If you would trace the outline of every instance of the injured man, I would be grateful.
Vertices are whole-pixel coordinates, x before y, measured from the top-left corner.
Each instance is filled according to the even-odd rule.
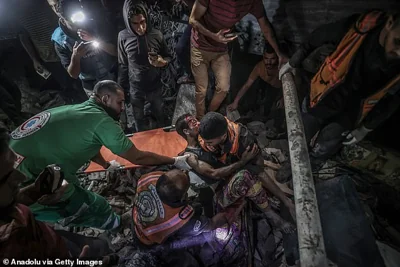
[[[294,218],[294,205],[290,199],[286,197],[280,189],[269,177],[263,170],[263,160],[260,166],[260,155],[258,146],[255,142],[255,139],[245,126],[231,122],[219,113],[209,112],[203,118],[200,123],[195,117],[189,114],[183,115],[176,120],[176,130],[189,143],[184,153],[192,155],[188,159],[188,163],[196,174],[206,183],[216,189],[216,200],[217,208],[222,209],[228,207],[237,201],[244,198],[251,201],[259,210],[263,212],[273,227],[280,229],[286,233],[293,231],[293,226],[288,222],[282,219],[271,207],[268,202],[268,195],[267,190],[279,199],[286,207]]]

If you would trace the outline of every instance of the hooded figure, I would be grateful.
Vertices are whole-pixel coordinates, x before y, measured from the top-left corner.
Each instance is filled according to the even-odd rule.
[[[123,13],[126,29],[120,32],[118,38],[118,52],[119,72],[118,83],[124,88],[126,93],[130,100],[133,107],[136,128],[137,132],[145,130],[144,115],[144,107],[145,101],[150,102],[153,115],[157,121],[158,127],[162,127],[164,123],[163,105],[162,98],[161,68],[166,66],[170,62],[170,57],[167,46],[162,34],[159,30],[152,28],[146,7],[137,0],[126,0],[124,4]]]

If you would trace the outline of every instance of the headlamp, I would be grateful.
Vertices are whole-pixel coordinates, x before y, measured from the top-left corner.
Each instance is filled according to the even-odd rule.
[[[96,48],[98,48],[100,45],[98,41],[93,41],[92,45]]]
[[[73,13],[71,17],[71,21],[74,23],[81,23],[85,21],[86,19],[86,18],[85,14],[81,11],[76,11],[78,12]]]

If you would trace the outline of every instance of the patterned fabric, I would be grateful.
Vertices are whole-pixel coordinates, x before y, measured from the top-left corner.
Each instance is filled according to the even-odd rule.
[[[223,188],[216,193],[216,200],[218,208],[222,209],[227,207],[234,203],[241,198],[245,197],[252,201],[259,209],[263,211],[267,209],[268,205],[268,196],[265,189],[262,186],[262,184],[256,177],[252,176],[250,172],[246,170],[242,170],[233,176]]]

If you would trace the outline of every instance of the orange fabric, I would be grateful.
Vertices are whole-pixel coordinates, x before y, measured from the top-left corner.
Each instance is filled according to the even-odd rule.
[[[218,158],[222,163],[226,163],[227,156],[230,154],[231,155],[237,156],[238,151],[239,147],[240,127],[239,124],[237,124],[225,118],[228,124],[228,134],[227,139],[228,137],[230,141],[232,145],[232,146],[229,152],[230,153],[225,153],[219,156]],[[210,146],[206,145],[204,141],[199,134],[198,139],[199,143],[203,150],[216,153],[220,150],[218,147]]]
[[[379,100],[383,98],[389,90],[393,86],[399,82],[400,82],[400,74],[392,80],[382,89],[369,97],[363,101],[362,108],[362,109],[358,123],[360,123],[368,114],[379,101]]]
[[[145,175],[140,178],[137,185],[137,190],[135,198],[135,204],[133,208],[133,219],[135,223],[135,232],[142,243],[148,245],[161,244],[170,236],[186,224],[192,217],[194,213],[192,207],[188,205],[183,207],[175,208],[169,206],[162,202],[158,196],[156,190],[156,185],[159,178],[164,172],[157,171]]]
[[[343,38],[336,49],[331,55],[327,57],[317,73],[311,81],[310,100],[310,106],[313,107],[337,85],[343,81],[351,65],[351,61],[366,37],[368,32],[376,26],[378,20],[383,14],[383,12],[374,11],[367,14],[358,20],[355,26],[351,28]],[[359,28],[357,33],[355,27]]]
[[[162,128],[158,129],[136,133],[130,138],[135,145],[138,149],[153,152],[161,155],[173,157],[178,155],[178,153],[185,149],[188,143],[175,131],[169,132],[164,132]],[[110,161],[115,160],[127,168],[136,168],[141,166],[132,163],[114,154],[108,149],[106,147],[102,147],[100,152],[106,161]],[[85,173],[90,173],[95,172],[104,171],[104,168],[96,163],[91,162],[87,169],[86,168]]]

